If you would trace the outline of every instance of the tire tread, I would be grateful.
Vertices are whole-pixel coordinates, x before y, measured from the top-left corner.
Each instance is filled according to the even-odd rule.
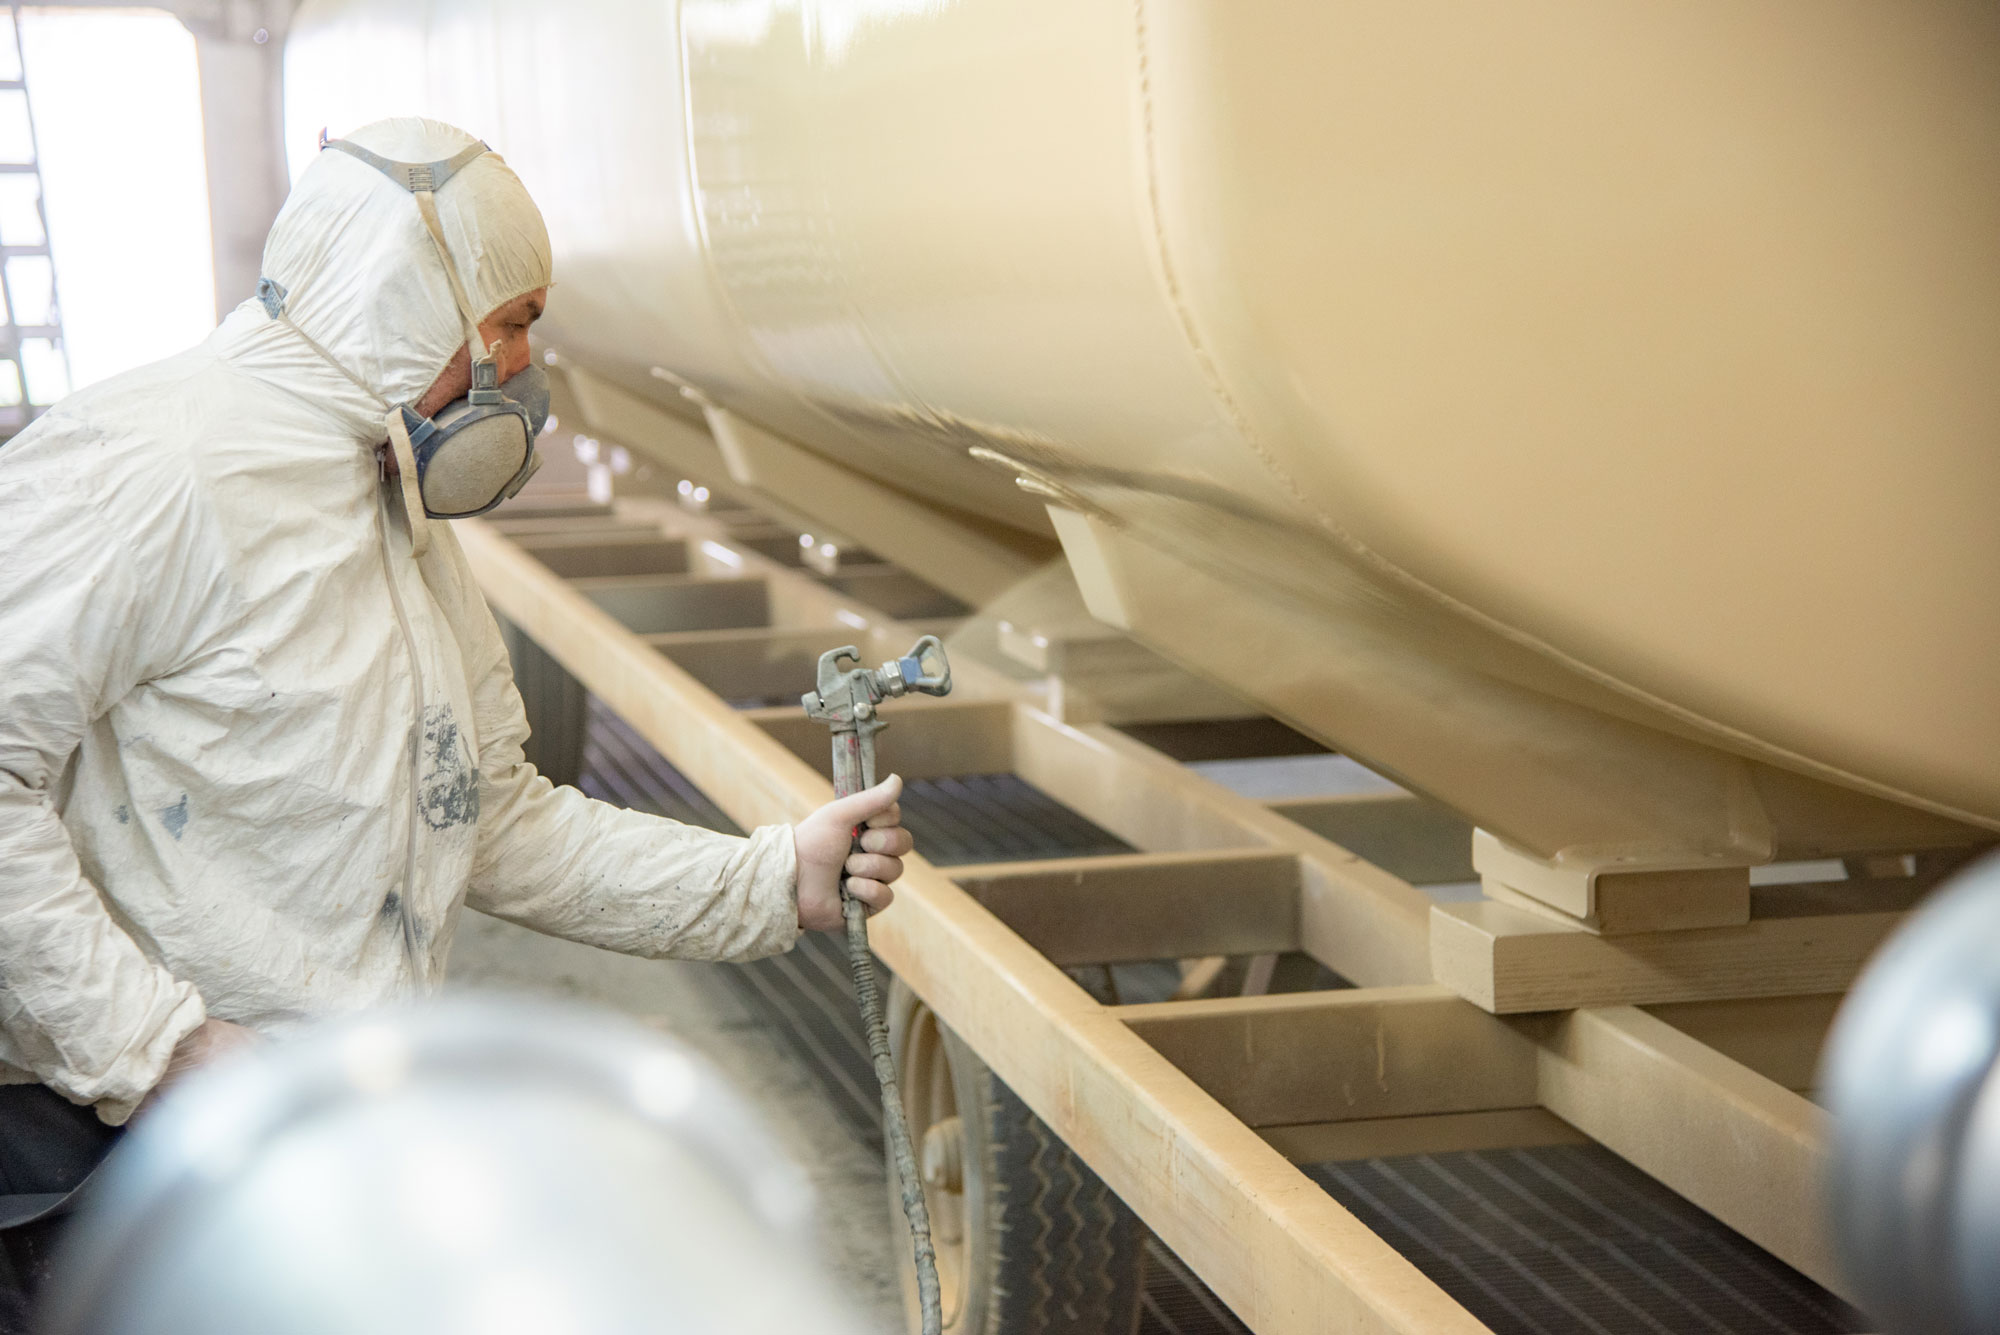
[[[1013,1335],[1129,1335],[1137,1323],[1140,1296],[1141,1228],[1136,1218],[1084,1162],[998,1078],[985,1071],[989,1182],[995,1187],[988,1221],[997,1239],[992,1304],[985,1330]]]

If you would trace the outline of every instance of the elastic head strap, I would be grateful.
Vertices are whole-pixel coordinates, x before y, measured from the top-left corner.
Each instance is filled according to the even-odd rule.
[[[322,140],[320,147],[336,149],[376,169],[410,192],[439,191],[448,181],[473,160],[492,150],[482,141],[470,146],[448,159],[427,163],[409,163],[388,159],[350,141],[342,139]]]
[[[448,159],[429,163],[409,163],[388,159],[347,140],[323,140],[320,148],[340,151],[375,169],[415,196],[417,206],[444,268],[447,281],[466,328],[468,353],[474,365],[491,359],[480,334],[477,313],[473,311],[449,251],[435,203],[435,192],[472,161],[492,150],[481,140]]]
[[[420,559],[429,549],[428,517],[421,493],[419,471],[402,408],[395,408],[388,412],[385,422],[391,452],[397,463],[399,492],[404,508],[411,544],[411,557]]]
[[[450,256],[435,203],[433,191],[424,190],[415,192],[416,203],[443,265],[449,285],[464,322],[470,359],[475,364],[492,359],[483,344],[476,316]]]
[[[294,322],[281,306],[273,311],[267,302],[267,310],[271,310],[272,318],[284,324],[326,362],[364,394],[385,410],[390,407],[387,400],[364,382],[352,371],[335,357]]]

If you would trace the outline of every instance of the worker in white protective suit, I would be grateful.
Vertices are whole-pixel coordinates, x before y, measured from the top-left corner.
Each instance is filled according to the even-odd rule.
[[[880,909],[912,843],[898,823],[897,780],[827,806],[803,823],[730,837],[603,804],[549,783],[522,759],[527,726],[498,630],[443,516],[478,512],[520,486],[545,409],[526,341],[553,275],[540,212],[503,160],[463,132],[430,120],[371,124],[323,150],[302,175],[270,233],[261,288],[196,349],[76,393],[0,450],[0,1086],[0,1095],[63,1099],[22,1116],[44,1121],[89,1104],[102,1124],[119,1124],[171,1074],[221,1047],[438,984],[462,904],[551,934],[639,956],[741,960],[787,950],[802,930],[839,925],[839,883]],[[0,1197],[52,1196],[0,1181]],[[0,1098],[0,1144],[17,1143]],[[851,857],[850,830],[870,826]]]

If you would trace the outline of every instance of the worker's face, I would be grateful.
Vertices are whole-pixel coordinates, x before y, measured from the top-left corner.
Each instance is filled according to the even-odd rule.
[[[497,341],[499,345],[495,352],[500,380],[504,382],[525,368],[530,360],[528,331],[544,310],[547,288],[541,288],[522,295],[494,310],[480,324],[481,341],[490,347]],[[426,417],[432,416],[449,404],[467,394],[471,385],[470,358],[467,348],[462,344],[433,385],[417,403],[417,412]]]

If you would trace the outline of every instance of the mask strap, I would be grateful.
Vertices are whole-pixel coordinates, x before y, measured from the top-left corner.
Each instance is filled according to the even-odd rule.
[[[386,399],[370,387],[291,319],[287,313],[281,309],[272,313],[272,318],[284,324],[328,364],[380,407],[386,410],[391,406]]]
[[[429,547],[428,519],[421,500],[418,471],[403,412],[371,388],[293,321],[281,307],[271,311],[272,318],[286,326],[328,364],[387,412],[388,440],[397,462],[400,490],[408,520],[413,558],[423,556]]]
[[[482,141],[469,146],[449,159],[432,163],[405,163],[392,160],[345,140],[323,140],[320,148],[340,151],[379,171],[414,195],[420,212],[443,266],[447,281],[465,327],[469,357],[474,364],[490,360],[490,354],[482,343],[476,316],[451,258],[435,203],[435,191],[475,159],[492,150]]]
[[[418,469],[403,412],[399,409],[390,409],[386,419],[390,447],[397,464],[398,478],[411,541],[412,559],[424,556],[429,548],[428,518],[420,491]]]
[[[421,215],[443,265],[451,291],[465,325],[469,358],[474,363],[489,360],[489,355],[482,343],[476,317],[471,311],[471,304],[450,256],[435,203],[434,193],[430,190],[413,191]]]

